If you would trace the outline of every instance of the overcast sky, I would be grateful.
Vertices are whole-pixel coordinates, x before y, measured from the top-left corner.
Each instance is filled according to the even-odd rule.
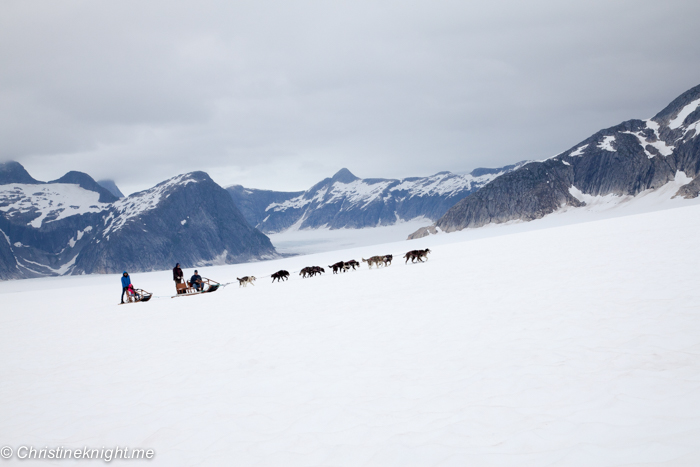
[[[396,178],[427,175],[444,170],[463,172],[480,166],[495,167],[526,159],[544,159],[567,149],[598,130],[632,118],[650,118],[683,91],[700,83],[700,2],[696,0],[474,1],[287,1],[63,1],[3,0],[0,4],[0,160],[19,160],[37,179],[51,180],[70,170],[81,170],[97,178],[113,178],[126,194],[147,187],[180,173],[204,169],[220,184],[284,190],[302,190],[345,166],[360,177]]]

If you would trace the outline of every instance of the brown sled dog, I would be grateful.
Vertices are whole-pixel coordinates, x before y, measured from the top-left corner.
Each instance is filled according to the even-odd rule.
[[[299,274],[304,278],[308,277],[312,277],[316,275],[317,274],[325,273],[325,271],[322,267],[316,266],[312,266],[310,267],[306,267],[301,270]]]
[[[432,252],[428,249],[423,250],[414,250],[407,252],[404,257],[406,260],[405,265],[409,259],[414,263],[417,259],[419,262],[423,262],[428,259],[427,255]]]

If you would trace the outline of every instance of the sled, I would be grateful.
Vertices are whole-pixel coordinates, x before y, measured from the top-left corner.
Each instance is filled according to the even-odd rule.
[[[135,293],[127,292],[126,295],[126,300],[124,303],[120,303],[120,305],[125,304],[141,302],[146,302],[151,299],[153,294],[142,289],[134,289]]]
[[[209,293],[214,292],[222,285],[214,280],[202,277],[202,282],[204,286],[203,291],[198,291],[192,286],[191,282],[188,281],[185,283],[176,284],[176,288],[177,294],[170,298],[175,298],[187,296],[198,295],[205,293]]]

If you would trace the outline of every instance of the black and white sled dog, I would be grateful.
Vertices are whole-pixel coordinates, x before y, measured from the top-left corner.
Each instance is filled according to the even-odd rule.
[[[255,276],[245,276],[242,278],[236,278],[239,282],[239,287],[246,287],[248,283],[249,284],[254,285],[254,281],[256,280]]]

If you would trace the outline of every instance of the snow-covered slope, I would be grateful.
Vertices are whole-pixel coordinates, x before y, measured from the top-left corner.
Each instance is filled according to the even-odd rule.
[[[700,205],[547,229],[522,231],[553,219],[473,230],[374,247],[257,263],[207,268],[199,272],[224,282],[252,273],[259,277],[255,287],[231,286],[202,297],[154,299],[144,304],[116,306],[120,292],[118,275],[71,276],[0,283],[0,374],[0,437],[2,445],[70,448],[127,446],[155,449],[152,465],[381,466],[431,465],[690,466],[700,464],[700,330],[697,233],[700,229]],[[427,263],[405,265],[397,258],[391,267],[303,279],[294,273],[288,282],[271,284],[267,274],[282,268],[294,272],[305,266],[428,247],[433,251]],[[162,297],[173,293],[169,272],[133,274],[134,282]],[[46,460],[22,465],[47,465]]]
[[[19,164],[13,163],[5,170],[5,183],[0,185],[0,279],[5,279],[51,275],[116,272],[126,269],[137,271],[171,268],[177,261],[185,265],[206,264],[220,264],[270,258],[277,255],[268,238],[250,226],[237,209],[226,192],[202,172],[180,175],[147,190],[119,200],[86,174],[70,172],[60,179],[49,183],[34,181]]]
[[[40,228],[43,224],[58,221],[74,215],[100,212],[109,208],[109,204],[99,202],[99,193],[86,190],[74,184],[50,183],[51,184],[34,185],[14,184],[0,185],[0,211],[11,220],[30,217],[34,218],[27,224],[32,227]]]
[[[470,174],[465,175],[443,172],[427,177],[415,177],[403,179],[360,179],[346,169],[342,169],[332,177],[323,180],[305,192],[287,193],[248,189],[240,186],[234,186],[227,189],[249,222],[266,233],[277,233],[288,230],[328,228],[332,229],[373,227],[392,225],[398,222],[422,218],[436,220],[458,201],[485,184],[523,164],[523,163],[496,169],[477,169]]]
[[[97,185],[88,175],[77,172],[70,172],[60,179],[47,183],[40,182],[32,178],[21,165],[15,162],[0,164],[0,233],[0,279],[8,279],[70,273],[74,267],[77,256],[96,231],[102,215],[110,209],[110,202],[117,199]]]
[[[446,232],[515,220],[537,219],[566,207],[583,207],[587,196],[636,196],[645,191],[659,189],[671,182],[685,180],[686,184],[678,189],[677,195],[687,198],[697,197],[700,192],[700,108],[700,85],[682,94],[650,120],[631,120],[599,132],[559,155],[543,161],[530,163],[498,178],[456,204],[435,225]]]

